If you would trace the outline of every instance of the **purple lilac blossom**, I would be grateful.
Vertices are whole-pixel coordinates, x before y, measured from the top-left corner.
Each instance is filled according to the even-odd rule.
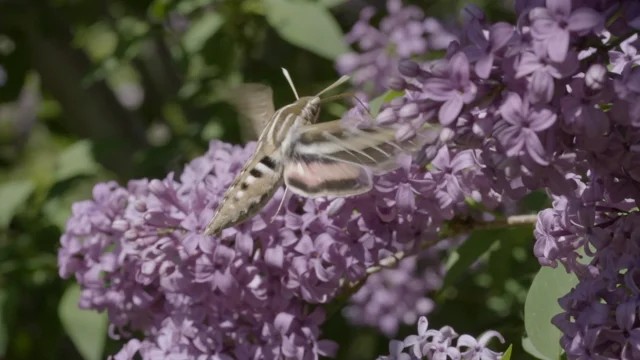
[[[401,325],[414,325],[419,317],[431,313],[435,308],[435,302],[427,296],[441,287],[444,279],[444,265],[441,260],[444,256],[444,250],[451,248],[455,244],[459,243],[464,239],[447,239],[419,255],[406,258],[394,269],[385,269],[368,277],[366,284],[350,298],[349,303],[343,310],[344,317],[352,323],[358,325],[367,325],[379,329],[385,336],[394,337]]]
[[[498,333],[494,331],[488,331],[480,335],[478,339],[466,334],[458,335],[453,328],[446,326],[438,330],[433,329],[429,329],[429,324],[427,318],[423,316],[418,319],[418,330],[417,335],[410,335],[403,341],[391,340],[389,344],[389,356],[381,356],[376,360],[409,360],[416,359],[437,360],[442,359],[475,360],[479,359],[486,360],[499,360],[503,354],[500,352],[495,352],[486,347],[487,343],[496,337],[501,343],[505,342],[504,338]]]
[[[419,124],[436,121],[445,127],[446,146],[450,152],[472,151],[483,176],[476,176],[477,184],[483,184],[505,199],[517,199],[534,190],[546,190],[554,199],[553,208],[541,211],[535,231],[536,242],[533,250],[542,265],[555,267],[561,263],[567,271],[576,273],[581,281],[579,286],[560,300],[563,310],[553,321],[563,332],[562,345],[569,359],[603,358],[612,359],[634,359],[640,357],[640,323],[637,319],[639,286],[638,281],[637,213],[633,210],[640,202],[640,72],[637,55],[637,21],[640,8],[632,1],[521,0],[516,2],[518,21],[511,34],[507,24],[491,24],[476,6],[463,10],[465,36],[449,47],[446,58],[429,62],[401,62],[399,69],[403,79],[391,81],[395,85],[404,85],[405,94],[402,99],[386,106],[381,114],[385,123],[403,122],[402,112],[409,108],[418,108]]]
[[[362,10],[358,21],[346,36],[346,41],[351,45],[358,44],[358,52],[351,52],[342,56],[337,60],[336,67],[340,74],[347,74],[351,76],[353,84],[373,95],[378,95],[386,89],[388,80],[391,75],[397,74],[398,61],[417,55],[424,55],[430,51],[446,49],[449,43],[457,39],[457,35],[453,33],[443,24],[432,18],[425,18],[422,10],[414,6],[402,6],[402,0],[387,0],[387,6],[388,14],[380,21],[379,28],[374,27],[370,22],[375,13],[375,8],[369,7]]]
[[[243,148],[212,141],[210,151],[186,166],[178,180],[171,173],[163,180],[133,180],[124,188],[113,182],[95,185],[93,200],[76,203],[62,239],[59,253],[60,274],[64,279],[74,276],[83,289],[80,304],[81,308],[106,311],[109,316],[111,337],[129,338],[131,330],[144,332],[145,339],[133,339],[113,358],[130,359],[137,351],[144,359],[213,356],[221,359],[286,357],[306,359],[335,355],[336,344],[322,338],[319,328],[326,316],[320,307],[310,312],[308,304],[329,303],[340,291],[340,280],[357,281],[366,276],[366,269],[393,252],[411,247],[435,235],[440,224],[449,217],[455,204],[446,186],[436,189],[446,176],[421,172],[410,163],[404,168],[379,178],[373,191],[354,198],[310,200],[294,197],[271,222],[284,191],[280,189],[262,213],[243,224],[225,230],[220,237],[206,236],[202,233],[224,191],[254,148],[254,143]],[[428,299],[418,297],[413,305],[415,316],[429,311]],[[471,169],[457,169],[454,176],[461,189],[469,189],[465,176]],[[414,193],[433,193],[417,198],[410,196]],[[375,204],[375,211],[362,211]],[[408,318],[409,310],[400,315]]]

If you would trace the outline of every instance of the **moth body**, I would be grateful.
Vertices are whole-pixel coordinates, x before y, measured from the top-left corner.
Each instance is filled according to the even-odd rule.
[[[316,96],[301,97],[293,103],[285,106],[274,112],[261,133],[254,155],[248,160],[226,192],[205,232],[209,235],[216,234],[225,228],[241,223],[257,214],[272,197],[282,184],[283,163],[282,162],[281,145],[291,129],[316,122],[320,112],[320,98]]]
[[[344,128],[339,120],[316,124],[320,111],[321,95],[347,81],[350,77],[344,76],[315,96],[299,97],[286,71],[284,71],[296,96],[296,101],[275,111],[273,106],[271,88],[249,83],[229,99],[253,125],[262,128],[255,151],[227,190],[206,230],[206,234],[218,234],[225,228],[239,224],[257,214],[268,202],[283,182],[292,193],[311,198],[322,196],[351,196],[365,193],[373,187],[372,175],[382,174],[398,167],[397,156],[411,153],[425,145],[434,143],[438,137],[421,134],[414,139],[399,141],[395,138],[397,129],[388,127],[354,128]],[[331,97],[335,99],[345,94]]]

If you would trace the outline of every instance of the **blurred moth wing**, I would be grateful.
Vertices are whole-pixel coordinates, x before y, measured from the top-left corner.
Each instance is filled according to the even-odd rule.
[[[273,101],[273,93],[272,88],[264,84],[250,83],[246,83],[237,86],[229,91],[227,95],[224,99],[236,109],[242,119],[241,124],[245,139],[249,139],[253,140],[257,139],[275,113],[275,109]]]
[[[297,194],[306,197],[335,196],[351,196],[368,192],[372,187],[372,175],[380,175],[399,168],[397,157],[402,154],[412,154],[424,146],[437,141],[437,136],[427,136],[426,132],[420,132],[412,139],[401,141],[396,140],[396,129],[391,127],[373,127],[361,129],[353,127],[345,128],[339,119],[326,123],[305,125],[291,130],[283,145],[284,180],[288,189]],[[424,129],[432,133],[439,127],[429,124]]]

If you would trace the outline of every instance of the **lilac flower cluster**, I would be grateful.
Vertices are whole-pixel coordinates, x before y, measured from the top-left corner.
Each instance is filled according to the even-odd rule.
[[[410,325],[415,324],[419,316],[426,315],[433,311],[435,307],[434,301],[427,296],[431,292],[437,291],[442,286],[444,275],[444,265],[441,260],[445,254],[439,248],[433,247],[418,256],[414,256],[404,259],[395,269],[386,269],[369,276],[365,285],[356,292],[349,300],[349,305],[343,309],[344,316],[352,323],[358,325],[365,325],[380,329],[382,333],[389,337],[395,336],[401,324]],[[440,242],[439,247],[450,245],[446,242]]]
[[[131,339],[113,359],[130,359],[139,353],[143,359],[210,357],[220,359],[296,358],[308,359],[335,355],[336,343],[321,338],[319,326],[323,323],[325,315],[321,307],[310,305],[330,302],[344,289],[341,284],[356,282],[366,276],[366,270],[394,252],[413,248],[425,240],[435,238],[439,226],[454,213],[454,207],[461,204],[474,172],[460,169],[453,191],[446,184],[456,178],[446,172],[450,162],[471,161],[464,152],[453,158],[443,149],[433,162],[440,167],[432,172],[421,172],[416,164],[407,163],[400,170],[379,178],[373,191],[357,197],[313,200],[294,197],[279,214],[275,214],[284,191],[279,190],[263,212],[241,225],[227,229],[218,238],[202,234],[224,192],[256,145],[240,148],[214,141],[206,154],[187,165],[178,180],[171,173],[163,180],[133,180],[125,188],[113,183],[98,184],[94,189],[93,200],[76,203],[62,238],[59,253],[60,274],[64,279],[74,276],[82,288],[81,308],[108,312],[111,336],[129,338],[132,331],[143,331],[145,339]],[[414,193],[426,194],[416,200]]]
[[[389,344],[389,355],[380,357],[376,360],[414,360],[425,359],[429,360],[448,359],[474,360],[478,359],[487,360],[499,360],[503,354],[491,350],[485,346],[494,338],[497,338],[503,344],[505,339],[498,333],[494,331],[488,331],[479,336],[478,339],[466,334],[459,336],[452,327],[446,326],[438,330],[428,328],[428,319],[423,316],[418,319],[418,334],[409,336],[403,341],[391,340]]]
[[[361,12],[359,20],[345,37],[346,41],[352,45],[357,44],[360,52],[353,52],[343,55],[337,60],[336,67],[339,73],[350,75],[353,84],[368,94],[376,95],[387,89],[387,81],[391,75],[397,75],[398,60],[416,55],[422,55],[433,50],[444,50],[450,42],[457,39],[457,35],[434,18],[425,18],[422,10],[414,6],[403,6],[402,0],[387,0],[387,6],[388,14],[380,22],[378,29],[369,23],[375,14],[375,9],[371,7],[364,8]]]
[[[404,123],[398,137],[412,136],[424,123],[436,122],[445,127],[441,134],[449,154],[472,153],[474,164],[480,171],[473,184],[481,194],[496,194],[502,198],[516,199],[533,190],[544,189],[554,198],[554,207],[539,213],[534,251],[541,264],[554,267],[560,263],[580,277],[580,285],[560,301],[565,312],[555,317],[554,322],[563,332],[562,344],[569,359],[597,358],[628,359],[640,357],[638,309],[640,286],[636,283],[640,256],[636,240],[637,208],[640,195],[638,144],[640,140],[640,74],[637,33],[640,28],[640,2],[625,0],[516,0],[518,21],[515,26],[504,22],[491,24],[479,8],[468,5],[463,12],[463,37],[448,46],[446,58],[427,62],[399,61],[399,71],[403,76],[388,81],[392,89],[405,92],[404,96],[387,105],[377,118],[378,123]]]

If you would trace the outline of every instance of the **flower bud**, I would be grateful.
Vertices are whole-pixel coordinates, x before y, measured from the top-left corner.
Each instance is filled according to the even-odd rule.
[[[388,125],[397,121],[397,117],[392,108],[386,108],[380,112],[376,118],[376,124],[381,125]]]
[[[398,67],[398,71],[403,75],[409,77],[417,77],[420,72],[420,67],[416,62],[409,60],[401,60],[399,63]]]
[[[596,91],[602,90],[605,84],[607,77],[607,70],[605,66],[601,64],[593,64],[588,69],[585,74],[585,85],[590,89]]]
[[[397,91],[403,91],[406,87],[406,82],[403,78],[393,76],[395,77],[390,77],[387,81],[387,87],[392,90]]]

